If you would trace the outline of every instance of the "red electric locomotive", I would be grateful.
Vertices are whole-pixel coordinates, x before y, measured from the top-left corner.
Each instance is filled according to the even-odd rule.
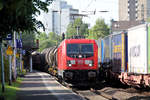
[[[60,80],[61,79],[62,79],[67,82],[72,83],[82,82],[89,81],[95,81],[98,74],[98,47],[95,41],[96,40],[86,39],[65,39],[59,46],[57,50],[57,74]]]

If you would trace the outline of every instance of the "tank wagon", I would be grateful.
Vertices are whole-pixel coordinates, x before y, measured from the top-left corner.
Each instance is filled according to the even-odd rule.
[[[43,54],[42,54],[38,52],[34,52],[33,54],[32,52],[32,64],[33,68],[38,70],[45,71],[46,71],[45,66],[46,65],[45,58],[42,57],[44,57]]]
[[[95,82],[96,79],[98,74],[98,47],[95,41],[95,40],[88,39],[84,39],[78,38],[80,39],[66,39],[61,42],[59,46],[48,48],[44,49],[41,54],[42,54],[46,62],[48,67],[47,67],[50,74],[57,76],[60,81],[64,80],[66,82],[74,84],[81,83],[91,82]]]
[[[104,38],[98,40],[98,41],[101,45],[100,44],[98,48],[100,49],[101,54],[99,53],[100,62],[99,63],[101,64],[100,69],[102,69],[99,73],[103,74],[99,77],[105,76],[108,79],[116,79],[125,84],[135,86],[142,87],[146,87],[146,86],[150,87],[150,44],[149,46],[150,40],[150,24],[143,24],[129,29],[128,30],[127,32],[122,32],[114,34],[112,34]],[[105,52],[109,52],[106,54],[110,56],[105,56]],[[105,40],[107,40],[107,43],[104,43]],[[109,42],[109,46],[104,46],[108,44]],[[109,41],[108,39],[109,36]]]

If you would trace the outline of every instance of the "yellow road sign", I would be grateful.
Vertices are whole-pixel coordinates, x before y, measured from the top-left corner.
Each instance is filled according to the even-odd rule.
[[[13,53],[13,51],[11,47],[9,45],[6,51],[7,56],[8,55],[12,55]]]

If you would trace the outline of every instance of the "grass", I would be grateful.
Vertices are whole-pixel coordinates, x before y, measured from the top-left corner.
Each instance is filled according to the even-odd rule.
[[[16,82],[13,82],[11,86],[9,86],[7,82],[5,85],[5,91],[6,92],[2,93],[1,84],[0,82],[0,97],[4,97],[5,99],[3,100],[16,100],[16,93],[19,89],[20,84],[22,80],[21,78],[17,78]]]
[[[18,76],[24,76],[26,74],[26,70],[24,69],[23,68],[22,72],[18,71]]]

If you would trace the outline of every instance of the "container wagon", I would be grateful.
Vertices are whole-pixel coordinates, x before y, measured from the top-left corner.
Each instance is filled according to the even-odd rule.
[[[101,66],[104,68],[110,68],[111,64],[111,35],[110,35],[108,36],[107,36],[102,39],[101,40]]]
[[[109,75],[109,70],[110,70],[112,66],[111,55],[112,57],[111,52],[111,35],[107,36],[103,38],[101,38],[96,41],[98,41],[97,45],[98,43],[98,51],[99,65],[100,66],[99,69],[99,80],[108,80],[106,79],[110,80],[108,78],[110,74]]]
[[[139,86],[146,87],[146,86],[150,87],[150,24],[144,24],[128,29],[128,68],[127,72],[121,74],[120,79],[121,77],[123,81],[129,85]]]
[[[127,32],[121,32],[119,33],[113,34],[111,37],[111,43],[112,47],[111,49],[112,53],[111,51],[112,55],[112,67],[110,72],[110,76],[115,79],[119,79],[122,83],[122,78],[120,78],[120,75],[125,72],[127,72],[128,68],[128,39]]]
[[[111,41],[111,48],[107,48],[107,50],[103,50],[103,45],[101,45],[101,54],[102,62],[104,62],[104,66],[99,67],[104,69],[108,67],[107,66],[104,61],[106,61],[102,59],[106,57],[105,56],[103,57],[106,51],[110,50],[111,56],[109,60],[111,61],[111,63],[108,69],[102,72],[98,72],[108,76],[105,77],[108,79],[116,79],[120,81],[125,84],[138,87],[150,87],[150,24],[143,24],[138,26],[130,28],[127,32],[123,32],[115,34],[113,34],[109,36]],[[103,42],[103,41],[105,38],[100,41]]]
[[[110,81],[111,80],[119,80],[119,75],[120,77],[121,73],[127,71],[127,64],[128,60],[127,53],[127,33],[126,32],[122,32],[118,33],[112,34],[108,36],[103,38],[102,40],[101,38],[101,55],[98,56],[101,56],[101,60],[100,73],[100,77]]]

